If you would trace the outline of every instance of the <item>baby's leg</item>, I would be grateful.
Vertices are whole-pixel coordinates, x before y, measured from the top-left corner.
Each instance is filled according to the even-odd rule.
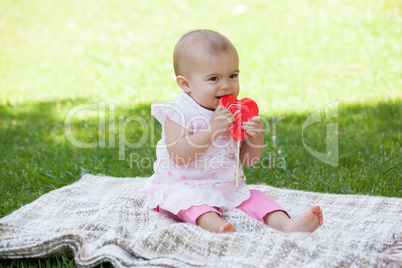
[[[314,206],[304,213],[295,217],[290,219],[284,212],[280,211],[275,211],[266,215],[264,218],[264,222],[269,226],[276,229],[280,230],[284,232],[312,232],[316,229],[323,224],[323,214],[321,208],[318,206]]]
[[[225,222],[219,215],[214,212],[208,212],[204,214],[203,214],[197,218],[196,222],[198,226],[202,227],[204,229],[208,230],[212,232],[220,233],[231,232],[236,232],[236,230],[234,226],[229,222]]]
[[[236,208],[243,210],[252,217],[264,223],[273,228],[286,232],[294,232],[298,231],[303,232],[311,232],[313,231],[323,224],[323,215],[320,207],[318,206],[310,208],[308,211],[294,218],[290,218],[280,205],[270,198],[263,192],[256,190],[250,190],[251,197],[239,206]]]
[[[234,232],[236,231],[234,227],[231,223],[224,221],[220,216],[218,209],[205,205],[199,206],[193,206],[186,210],[181,210],[177,215],[180,219],[188,223],[196,225],[201,227],[212,232],[220,233],[229,232]]]

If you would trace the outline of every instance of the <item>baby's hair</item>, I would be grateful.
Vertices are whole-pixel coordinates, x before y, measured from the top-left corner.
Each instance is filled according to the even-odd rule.
[[[173,58],[174,70],[176,76],[181,75],[185,73],[191,72],[192,68],[194,67],[195,53],[200,50],[203,50],[211,55],[215,55],[222,52],[227,51],[230,47],[236,50],[234,46],[227,37],[215,31],[202,29],[203,30],[196,30],[189,32],[182,36],[176,45],[174,51]]]

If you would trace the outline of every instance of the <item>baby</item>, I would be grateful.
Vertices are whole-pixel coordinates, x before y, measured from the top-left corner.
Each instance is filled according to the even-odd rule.
[[[221,218],[221,211],[236,208],[242,210],[252,217],[273,228],[286,232],[312,232],[323,224],[323,214],[320,206],[314,206],[301,215],[291,218],[283,208],[261,191],[249,189],[245,183],[246,179],[240,166],[239,175],[239,187],[235,187],[237,142],[231,137],[227,129],[234,120],[233,114],[223,106],[218,106],[219,98],[229,94],[237,97],[240,91],[239,80],[239,59],[236,47],[224,36],[211,30],[197,30],[185,34],[175,46],[173,58],[177,84],[183,90],[173,102],[151,104],[152,114],[163,125],[162,138],[156,147],[157,159],[154,165],[155,173],[151,176],[144,189],[147,195],[147,207],[156,211],[198,226],[210,231],[220,233],[236,231],[234,226]],[[260,117],[256,116],[249,122],[244,123],[242,127],[249,135],[241,142],[240,160],[243,165],[252,166],[258,162],[263,152],[263,127]]]

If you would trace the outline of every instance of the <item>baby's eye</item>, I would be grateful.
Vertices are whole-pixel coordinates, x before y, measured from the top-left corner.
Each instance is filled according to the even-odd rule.
[[[238,74],[233,74],[228,77],[232,78],[237,78],[238,76]]]
[[[219,79],[216,77],[212,77],[208,80],[213,81],[217,81]]]

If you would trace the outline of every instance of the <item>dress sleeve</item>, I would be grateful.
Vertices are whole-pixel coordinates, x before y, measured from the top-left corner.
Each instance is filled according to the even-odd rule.
[[[179,125],[187,129],[189,128],[186,125],[186,118],[184,114],[180,109],[180,108],[173,103],[167,102],[169,103],[153,103],[151,106],[151,113],[161,124],[163,126],[165,125],[166,117],[168,117],[173,121]]]

